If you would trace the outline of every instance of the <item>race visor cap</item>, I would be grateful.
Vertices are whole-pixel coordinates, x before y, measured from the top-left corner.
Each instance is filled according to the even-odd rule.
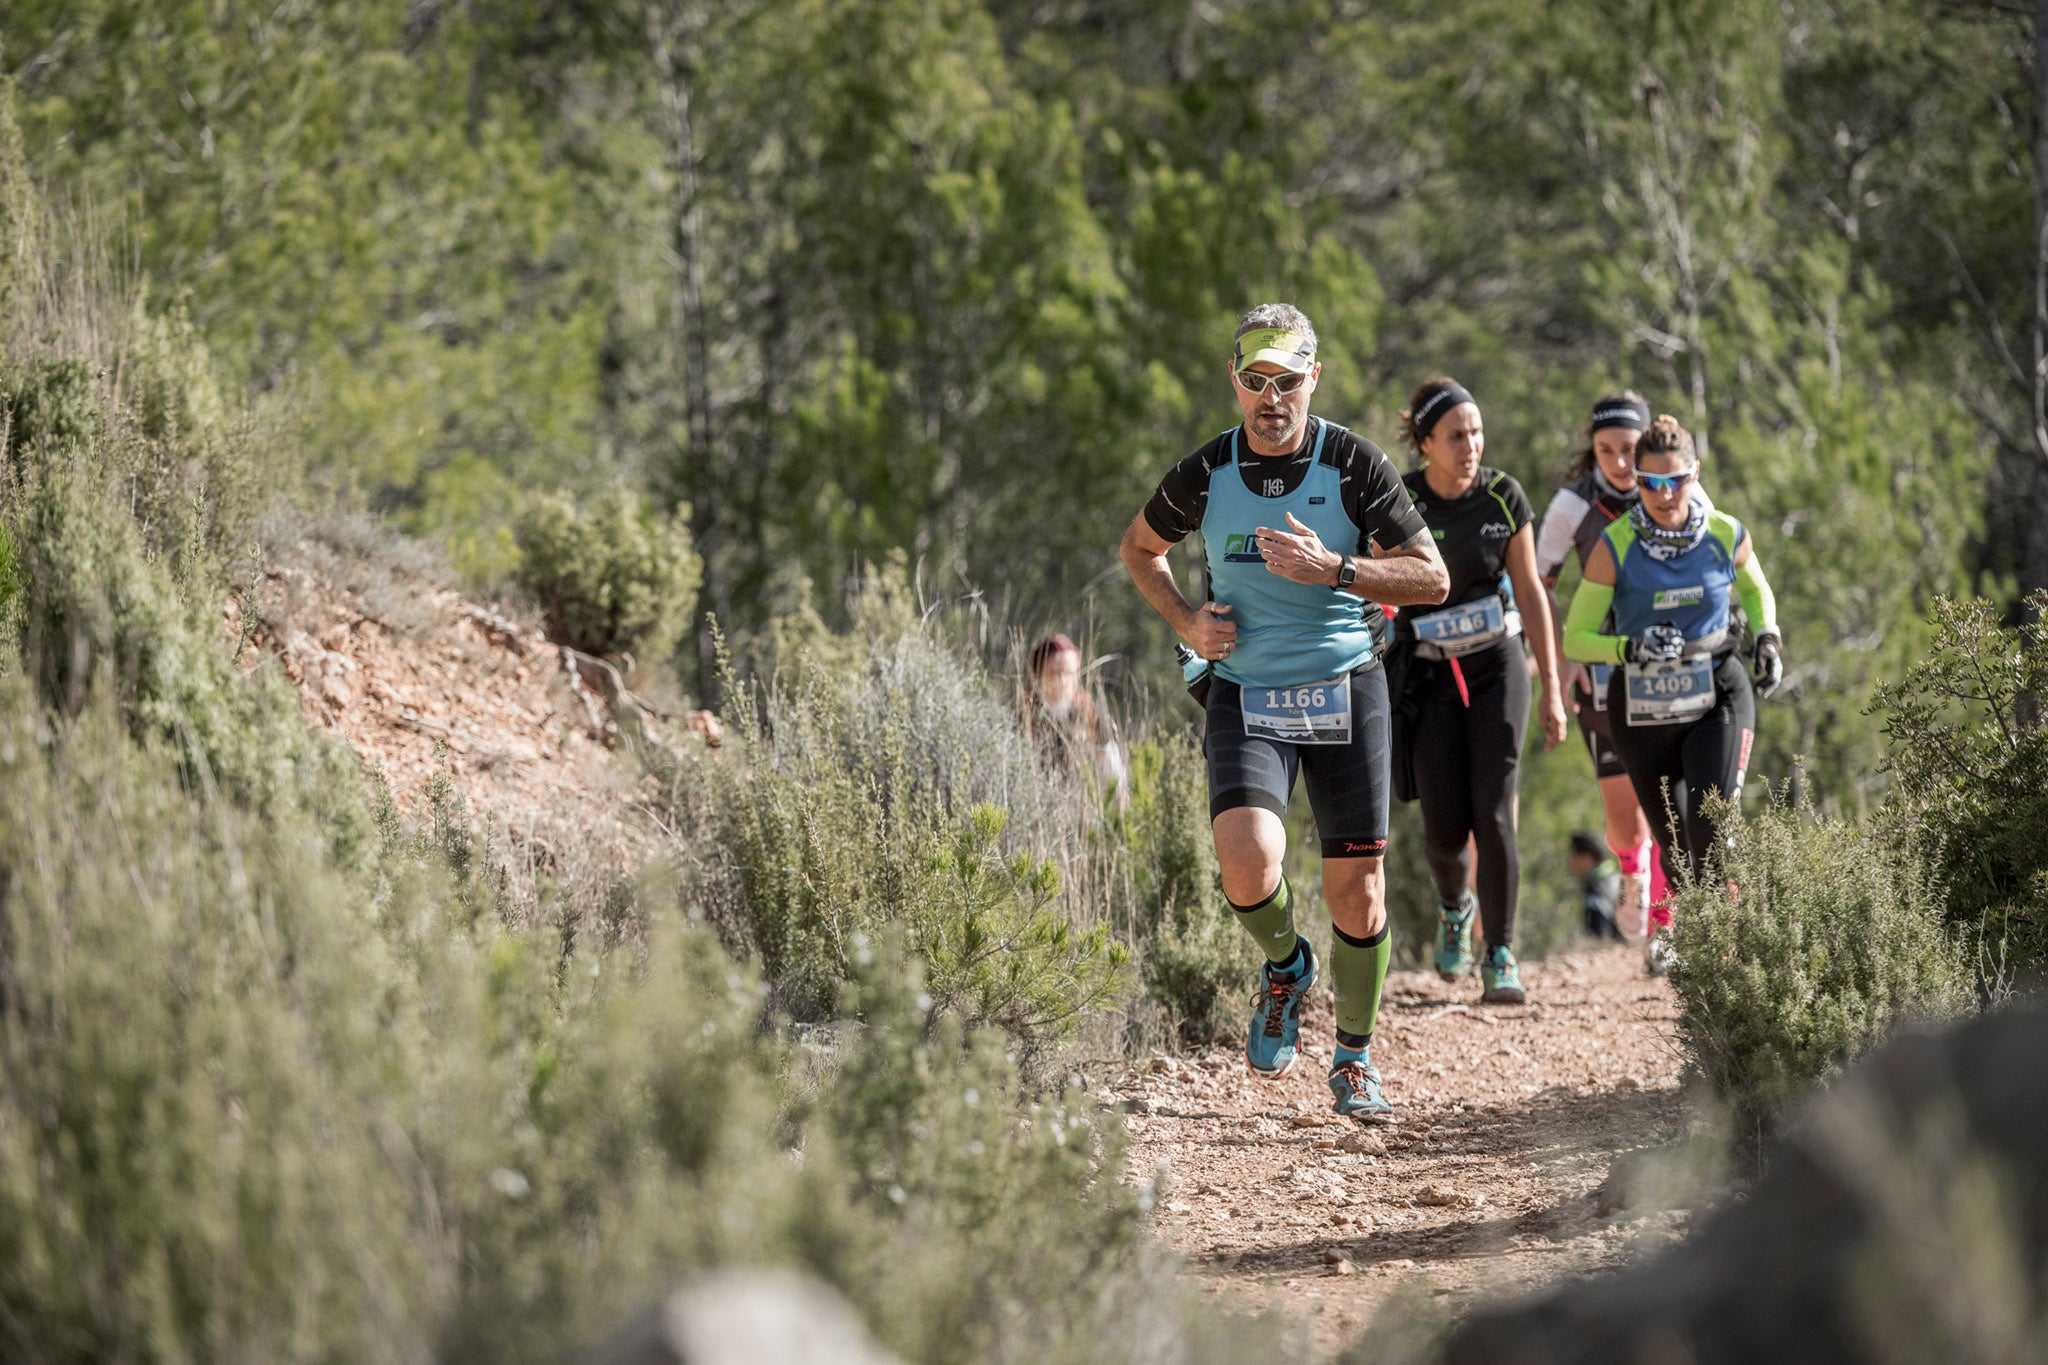
[[[1265,362],[1277,365],[1290,372],[1305,373],[1315,365],[1314,343],[1296,331],[1268,328],[1248,331],[1238,338],[1234,355],[1233,371],[1242,371],[1254,363]]]

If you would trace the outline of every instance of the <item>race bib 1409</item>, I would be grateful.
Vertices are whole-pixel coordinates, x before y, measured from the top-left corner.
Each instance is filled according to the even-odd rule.
[[[1709,712],[1717,701],[1712,661],[1705,656],[1665,663],[1627,665],[1625,674],[1626,694],[1626,722],[1631,725],[1673,724],[1693,720]]]

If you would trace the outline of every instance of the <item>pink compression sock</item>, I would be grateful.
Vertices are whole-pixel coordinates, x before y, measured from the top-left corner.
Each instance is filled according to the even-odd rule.
[[[1640,846],[1623,849],[1609,842],[1608,846],[1615,855],[1622,873],[1627,876],[1640,876],[1643,872],[1644,848]]]
[[[1670,928],[1672,918],[1669,882],[1664,871],[1661,847],[1652,840],[1648,845],[1651,905],[1649,919],[1653,931]]]

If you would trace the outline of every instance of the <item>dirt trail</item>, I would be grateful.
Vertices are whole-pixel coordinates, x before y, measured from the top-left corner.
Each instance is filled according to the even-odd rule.
[[[1124,1073],[1103,1092],[1126,1109],[1134,1180],[1163,1172],[1158,1235],[1187,1256],[1212,1292],[1251,1306],[1279,1305],[1311,1316],[1319,1355],[1351,1344],[1395,1285],[1419,1274],[1455,1307],[1498,1302],[1563,1276],[1584,1274],[1677,1235],[1683,1214],[1613,1208],[1615,1197],[1601,1188],[1618,1155],[1680,1139],[1685,1119],[1674,1034],[1675,1003],[1667,983],[1644,977],[1637,953],[1625,948],[1587,948],[1523,966],[1531,1003],[1517,1007],[1480,1007],[1476,980],[1447,986],[1427,973],[1394,973],[1372,1052],[1403,1122],[1364,1129],[1329,1116],[1325,1081],[1332,1035],[1327,996],[1313,1002],[1302,1032],[1309,1053],[1292,1075],[1272,1083],[1249,1075],[1239,1050],[1221,1048]]]

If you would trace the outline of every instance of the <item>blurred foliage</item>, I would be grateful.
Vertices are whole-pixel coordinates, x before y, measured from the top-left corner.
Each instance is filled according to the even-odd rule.
[[[1777,801],[1748,817],[1728,813],[1730,849],[1714,873],[1678,890],[1674,904],[1672,981],[1680,1003],[1679,1027],[1689,1058],[1752,1131],[1773,1129],[1794,1100],[1905,1023],[1945,1023],[1975,1008],[1967,952],[1945,922],[1941,884],[1914,847],[1874,822],[1862,824],[1817,815],[1808,807]]]
[[[702,567],[690,544],[686,510],[665,517],[652,512],[637,495],[617,488],[583,511],[564,495],[537,495],[521,513],[513,531],[520,556],[516,582],[539,605],[550,637],[597,656],[634,652],[653,660],[667,659],[691,627]]]
[[[2028,33],[1998,6],[1744,1],[1707,13],[1672,0],[1603,0],[1565,10],[1476,1],[1333,7],[1308,0],[1130,9],[1089,0],[701,5],[690,0],[524,0],[482,7],[365,0],[317,8],[22,0],[1,62],[21,85],[21,137],[43,178],[128,214],[140,267],[207,332],[229,377],[302,405],[318,477],[443,538],[458,567],[491,578],[517,568],[510,530],[529,493],[638,487],[687,512],[706,605],[742,645],[803,605],[845,624],[835,587],[854,564],[906,551],[934,584],[990,584],[1053,625],[1088,616],[1131,680],[1168,675],[1161,627],[1118,577],[1115,538],[1166,463],[1235,418],[1219,366],[1230,319],[1257,298],[1292,297],[1323,333],[1322,410],[1390,444],[1394,411],[1423,374],[1457,373],[1487,405],[1491,456],[1543,500],[1591,396],[1628,382],[1695,427],[1723,504],[1750,522],[1783,591],[1791,706],[1765,708],[1762,763],[1788,775],[1797,754],[1822,805],[1866,806],[1880,749],[1862,700],[1917,655],[1933,594],[2000,585],[2026,561],[2027,384],[2013,364],[2030,306],[2031,198],[2025,180]],[[717,681],[709,635],[685,643],[700,691]]]
[[[1027,1052],[1114,982],[1118,956],[1103,929],[1082,930],[1054,908],[1061,882],[1044,857],[995,851],[1005,820],[975,792],[947,841],[906,841],[900,864],[946,905],[878,923],[840,982],[846,1012],[808,1036],[779,1027],[767,984],[679,910],[665,868],[594,898],[570,889],[523,911],[445,770],[414,827],[336,741],[313,734],[278,670],[249,663],[221,605],[258,530],[253,510],[294,490],[290,452],[269,446],[257,411],[215,386],[209,356],[180,308],[154,309],[93,265],[95,241],[52,229],[0,327],[8,409],[49,417],[8,447],[0,491],[1,605],[0,735],[0,1274],[0,1357],[44,1361],[562,1360],[694,1272],[722,1266],[789,1266],[824,1278],[901,1358],[933,1361],[1239,1359],[1257,1329],[1203,1308],[1141,1238],[1150,1191],[1122,1181],[1122,1131],[1085,1094],[1026,1069]],[[559,911],[595,898],[633,934],[579,934]],[[341,526],[331,548],[403,573],[403,556]],[[878,696],[905,685],[883,670]]]
[[[1987,603],[1939,600],[1933,615],[1939,633],[1924,657],[1897,683],[1878,687],[1872,711],[1883,719],[1895,787],[1886,813],[1903,836],[1929,848],[1946,892],[1949,918],[1981,945],[1986,990],[1994,991],[2013,977],[2037,989],[2048,977],[2048,750],[2048,720],[2041,707],[2048,687],[2048,596],[2034,597],[2031,621],[2020,627],[2002,627]]]

